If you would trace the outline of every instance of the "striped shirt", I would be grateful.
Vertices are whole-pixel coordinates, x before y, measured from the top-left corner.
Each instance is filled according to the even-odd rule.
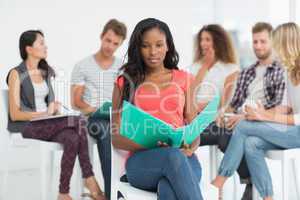
[[[71,79],[71,85],[84,85],[85,87],[83,96],[83,100],[91,106],[99,108],[104,102],[112,100],[112,93],[115,79],[118,75],[118,71],[122,64],[122,60],[118,58],[115,58],[110,68],[106,70],[100,67],[96,61],[93,55],[88,57],[77,63],[73,69]]]

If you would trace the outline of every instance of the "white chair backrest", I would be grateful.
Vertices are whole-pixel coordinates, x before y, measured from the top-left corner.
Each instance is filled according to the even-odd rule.
[[[112,146],[111,144],[111,152],[112,150],[111,157],[111,196],[113,200],[117,195],[117,191],[120,180],[120,177],[125,174],[125,165],[126,159],[128,156],[128,152],[114,148],[113,144]],[[112,119],[112,111],[110,107],[110,119]],[[112,136],[112,122],[111,120],[110,127],[111,125],[110,130]]]
[[[6,89],[1,89],[0,106],[0,131],[1,129],[0,136],[0,151],[5,151],[9,142],[9,132],[7,131],[8,115],[8,90]]]
[[[114,147],[111,143],[112,155],[112,175],[112,179],[116,180],[120,180],[120,177],[124,174],[125,170],[124,168],[126,160],[126,159],[128,156],[128,152],[126,151],[121,150],[114,148]],[[110,133],[112,136],[112,120],[109,121],[111,121],[110,126]],[[112,119],[112,110],[110,107],[110,119]]]
[[[113,161],[112,170],[112,177],[114,177],[114,181],[115,180],[119,181],[121,176],[125,174],[125,163],[128,156],[128,151],[125,151],[117,149],[112,146],[112,163]]]
[[[1,92],[1,108],[0,106],[1,110],[0,108],[1,112],[1,121],[4,121],[4,124],[7,125],[8,117],[8,90],[6,89],[2,89]]]

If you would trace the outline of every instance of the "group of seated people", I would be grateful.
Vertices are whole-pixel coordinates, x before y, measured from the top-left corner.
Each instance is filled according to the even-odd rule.
[[[62,157],[58,200],[72,200],[69,187],[76,157],[78,156],[85,187],[91,192],[83,195],[95,200],[110,200],[111,156],[111,142],[115,148],[128,151],[129,155],[125,165],[127,181],[134,187],[156,192],[159,200],[202,200],[203,196],[199,186],[202,174],[201,165],[195,153],[199,146],[216,145],[224,154],[217,176],[212,182],[210,186],[218,191],[218,196],[211,199],[222,199],[222,189],[227,179],[237,171],[242,183],[246,185],[242,200],[252,200],[252,184],[256,187],[263,200],[272,200],[274,195],[271,177],[264,156],[266,151],[273,149],[287,149],[300,147],[300,80],[300,27],[293,22],[281,24],[274,31],[270,24],[263,22],[256,23],[252,29],[252,39],[253,49],[257,59],[253,65],[240,69],[229,33],[221,25],[213,24],[203,26],[196,36],[194,63],[182,71],[178,66],[179,58],[170,29],[165,22],[152,18],[148,18],[139,22],[135,27],[129,39],[126,62],[113,55],[126,38],[127,30],[125,24],[115,19],[110,20],[104,27],[100,37],[101,45],[98,51],[77,63],[72,71],[71,84],[71,103],[73,108],[80,111],[83,115],[43,120],[32,120],[45,116],[54,115],[60,112],[61,103],[57,102],[51,82],[55,76],[54,70],[47,62],[47,47],[44,40],[44,34],[38,30],[25,31],[20,37],[19,46],[22,63],[10,70],[7,76],[9,96],[9,114],[8,131],[13,132],[21,132],[24,138],[28,138],[61,143],[64,148]],[[171,147],[160,141],[155,149],[147,149],[120,134],[120,128],[123,100],[127,100],[136,106],[176,128],[190,123],[217,94],[221,96],[217,117],[191,145],[184,145],[180,148]],[[94,175],[88,152],[87,133],[96,140],[104,181],[104,193],[100,188]],[[107,101],[112,101],[112,119],[97,118],[92,114]]]

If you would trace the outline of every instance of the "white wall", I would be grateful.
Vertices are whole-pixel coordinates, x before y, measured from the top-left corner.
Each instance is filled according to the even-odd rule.
[[[64,70],[67,79],[74,64],[85,56],[95,52],[99,47],[99,36],[102,29],[107,20],[111,18],[116,18],[126,23],[129,31],[129,36],[137,22],[146,17],[156,17],[168,23],[173,34],[176,46],[180,54],[180,66],[184,66],[190,64],[192,57],[192,38],[193,30],[199,30],[201,23],[212,21],[211,4],[209,1],[205,2],[196,0],[190,1],[162,1],[158,0],[148,1],[133,0],[127,1],[119,1],[115,0],[107,1],[98,0],[76,1],[66,0],[62,1],[56,0],[0,0],[0,17],[1,31],[0,46],[1,58],[0,62],[1,66],[0,77],[1,88],[4,87],[4,79],[9,69],[20,62],[18,48],[18,39],[21,33],[28,29],[42,29],[46,35],[46,39],[49,49],[49,63],[53,65],[58,70]],[[124,56],[126,50],[128,39],[116,54],[120,56]]]
[[[189,1],[166,1],[154,0],[150,2],[137,0],[123,1],[114,0],[110,1],[97,0],[79,1],[66,0],[62,1],[56,0],[1,0],[0,15],[1,33],[0,44],[0,52],[1,56],[0,65],[0,88],[6,88],[5,77],[10,69],[20,63],[18,44],[19,37],[22,32],[29,29],[39,29],[43,30],[48,48],[48,62],[55,68],[59,75],[54,85],[57,95],[57,100],[69,105],[69,84],[70,74],[75,63],[88,55],[97,51],[100,45],[100,34],[105,23],[112,18],[116,18],[124,22],[128,27],[128,38],[117,52],[117,56],[124,57],[126,51],[128,40],[133,29],[137,22],[146,17],[154,17],[162,20],[168,23],[174,38],[175,44],[180,56],[180,61],[179,65],[182,69],[192,62],[193,34],[200,29],[203,23],[208,23],[213,21],[213,15],[211,11],[213,7],[213,1],[199,1],[195,0]]]

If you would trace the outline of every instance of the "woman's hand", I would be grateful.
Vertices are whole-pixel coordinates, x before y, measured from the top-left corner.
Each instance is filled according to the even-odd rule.
[[[59,113],[60,111],[61,103],[57,101],[50,103],[47,110],[48,115],[54,115]]]
[[[224,119],[225,123],[225,129],[226,127],[229,131],[230,130],[234,129],[237,124],[242,120],[245,119],[245,118],[244,114],[236,114],[228,117],[227,116],[225,121]]]
[[[48,116],[48,113],[46,112],[32,112],[31,115],[32,120],[33,119],[37,118],[44,117]]]
[[[266,110],[264,108],[261,104],[257,104],[257,108],[252,108],[254,107],[248,106],[246,104],[245,109],[245,117],[247,120],[254,121],[264,121],[265,119],[265,114]]]
[[[170,146],[166,143],[161,141],[158,141],[157,144],[158,147],[168,147]]]
[[[207,50],[206,50],[205,54],[203,58],[203,63],[202,67],[207,69],[208,70],[214,65],[216,61],[215,56],[215,52],[212,48]]]
[[[61,102],[55,101],[54,104],[54,114],[57,114],[61,112],[61,105],[62,107]]]
[[[225,127],[224,120],[224,112],[220,112],[217,117],[216,120],[216,125],[221,128],[224,128]]]
[[[183,144],[181,148],[182,153],[189,157],[193,155],[194,153],[198,148],[200,144],[200,136],[199,136],[191,143],[193,144],[188,145],[190,144]]]
[[[184,153],[187,157],[191,157],[193,154],[195,150],[192,149],[191,145],[189,145],[185,144],[185,146],[184,144],[180,150],[182,151],[183,155]]]

